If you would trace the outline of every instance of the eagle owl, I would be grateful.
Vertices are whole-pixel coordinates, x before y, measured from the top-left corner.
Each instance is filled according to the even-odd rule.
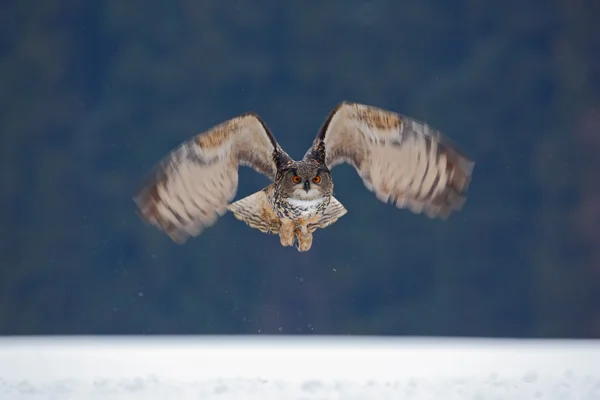
[[[414,119],[377,107],[343,101],[331,111],[302,160],[293,160],[280,146],[262,119],[254,113],[246,113],[219,124],[183,143],[164,158],[155,169],[149,180],[134,199],[142,218],[165,232],[177,243],[183,243],[191,236],[197,236],[229,210],[236,218],[265,233],[279,234],[282,246],[296,246],[299,251],[309,251],[314,231],[334,223],[348,211],[333,195],[332,167],[347,162],[356,169],[364,184],[380,200],[427,216],[444,218],[462,207],[475,163],[438,131]],[[272,183],[258,192],[232,203],[238,187],[238,169],[239,165],[248,166],[272,179]]]

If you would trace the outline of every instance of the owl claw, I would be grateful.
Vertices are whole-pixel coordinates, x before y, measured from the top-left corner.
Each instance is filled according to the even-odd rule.
[[[280,239],[281,245],[285,247],[294,245],[294,222],[290,220],[282,220],[280,231]]]
[[[297,240],[296,243],[296,247],[298,251],[303,252],[310,250],[312,243],[312,233],[308,232],[305,225],[302,227],[295,230],[295,236]]]
[[[280,239],[281,245],[285,247],[292,246],[294,245],[294,237],[289,238],[282,236],[280,236]]]

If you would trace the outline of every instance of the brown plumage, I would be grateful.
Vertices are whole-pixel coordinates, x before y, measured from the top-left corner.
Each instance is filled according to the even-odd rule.
[[[229,209],[238,219],[265,233],[279,234],[282,246],[292,246],[296,240],[299,251],[308,251],[312,244],[312,234],[318,228],[324,228],[333,223],[347,212],[341,203],[333,197],[333,182],[330,172],[333,167],[344,162],[351,164],[358,172],[367,188],[375,193],[378,199],[432,217],[447,218],[450,213],[461,209],[470,181],[474,163],[438,131],[425,124],[393,112],[362,104],[342,102],[331,112],[302,160],[294,161],[281,148],[263,121],[255,114],[249,113],[233,118],[197,135],[174,150],[161,161],[144,187],[134,199],[142,218],[163,230],[176,242],[183,243],[191,236],[197,236]],[[249,166],[274,181],[269,186],[249,196],[230,204],[237,191],[239,165]]]

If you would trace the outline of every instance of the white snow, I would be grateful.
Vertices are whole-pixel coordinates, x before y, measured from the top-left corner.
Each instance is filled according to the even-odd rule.
[[[113,337],[107,336],[73,337],[0,337],[0,399],[276,399],[281,400],[308,399],[473,399],[561,399],[600,400],[600,341],[451,339],[433,338],[401,338],[318,336],[147,336]]]

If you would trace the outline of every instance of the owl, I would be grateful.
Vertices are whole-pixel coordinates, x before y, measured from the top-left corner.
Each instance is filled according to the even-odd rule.
[[[313,233],[334,223],[348,211],[333,195],[334,184],[331,171],[336,165],[347,163],[353,166],[367,189],[373,192],[379,200],[430,217],[447,218],[452,212],[462,209],[475,163],[438,131],[419,121],[378,107],[343,101],[329,113],[312,144],[301,160],[294,160],[282,149],[265,123],[257,114],[250,112],[237,116],[198,134],[170,152],[157,166],[134,200],[143,219],[166,233],[176,242],[182,244],[190,237],[198,235],[228,211],[251,227],[266,233],[279,235],[281,246],[295,246],[301,252],[308,251],[312,245]],[[237,191],[239,166],[247,166],[268,177],[272,183],[255,193],[232,203]]]

